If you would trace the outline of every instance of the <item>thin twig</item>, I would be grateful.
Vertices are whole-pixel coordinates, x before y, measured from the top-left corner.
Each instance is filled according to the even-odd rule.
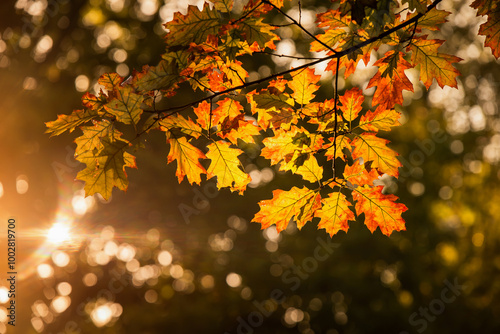
[[[309,36],[316,41],[322,45],[327,49],[333,52],[335,52],[332,48],[324,43],[306,29],[298,22],[269,1],[270,0],[263,0],[263,3],[265,3],[269,4],[279,12],[294,23],[296,25]],[[300,15],[299,18],[300,20]]]
[[[338,117],[337,113],[338,103],[338,82],[339,70],[340,58],[338,58],[337,61],[336,72],[335,76],[334,103],[334,153],[332,166],[333,172],[333,178],[335,181],[336,175],[336,163],[337,147],[336,138],[337,140],[338,122]]]

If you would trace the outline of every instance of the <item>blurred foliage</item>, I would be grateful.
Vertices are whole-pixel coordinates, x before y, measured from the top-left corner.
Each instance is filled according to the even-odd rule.
[[[272,229],[260,231],[257,225],[247,223],[257,210],[256,200],[271,195],[266,162],[258,160],[253,167],[263,181],[243,198],[224,190],[216,194],[210,186],[193,187],[177,184],[172,166],[166,166],[166,147],[160,135],[147,143],[148,151],[140,153],[141,173],[132,172],[129,193],[116,193],[108,204],[96,198],[82,202],[80,185],[71,181],[79,168],[66,149],[69,136],[48,141],[43,122],[77,107],[82,90],[91,89],[101,73],[115,70],[124,75],[149,63],[156,63],[163,50],[161,24],[181,2],[76,0],[20,1],[0,3],[0,97],[1,181],[0,220],[15,216],[20,226],[21,263],[28,262],[31,271],[19,284],[18,333],[225,333],[291,333],[498,333],[500,329],[500,261],[499,196],[500,124],[498,114],[500,66],[476,37],[478,23],[462,1],[447,1],[444,5],[455,12],[440,32],[451,52],[465,59],[458,67],[463,75],[458,90],[433,88],[427,93],[420,87],[405,98],[403,126],[388,135],[403,160],[400,181],[385,180],[388,191],[395,192],[409,208],[405,215],[407,230],[387,238],[378,231],[373,235],[359,224],[352,224],[350,234],[338,233],[331,242],[336,244],[330,255],[326,248],[317,250],[318,245],[329,243],[329,237],[309,224],[298,234],[292,225],[278,237]],[[56,211],[74,217],[73,248],[62,245],[43,250],[45,232],[56,218]],[[263,64],[256,56],[254,76],[286,66],[291,63]],[[275,311],[263,316],[266,300],[277,293],[284,298]],[[274,172],[273,185],[282,186],[295,181],[288,175]],[[298,31],[282,29],[284,44],[302,38]],[[368,76],[358,73],[344,86],[361,85]],[[450,292],[446,281],[464,286],[456,295]],[[23,176],[30,184],[25,194],[17,186]],[[195,210],[186,220],[179,208],[188,206]],[[303,5],[329,6],[327,1],[303,1]],[[0,332],[5,332],[5,316],[1,316]],[[298,43],[296,52],[307,55]],[[38,262],[30,262],[36,253]],[[304,17],[315,13],[303,11]]]

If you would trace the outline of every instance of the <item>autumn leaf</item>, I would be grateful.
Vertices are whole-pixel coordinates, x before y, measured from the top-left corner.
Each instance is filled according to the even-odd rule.
[[[125,167],[136,168],[135,157],[124,150],[129,146],[127,142],[110,140],[108,137],[101,140],[102,148],[96,155],[89,151],[74,156],[77,160],[86,164],[86,168],[79,172],[76,177],[77,179],[85,182],[84,190],[87,196],[99,193],[104,199],[108,200],[111,196],[113,187],[116,187],[123,191],[127,190],[128,186],[128,179],[125,171]]]
[[[390,141],[378,137],[372,133],[364,133],[357,136],[351,143],[354,148],[352,152],[353,159],[362,158],[364,162],[373,161],[372,166],[373,168],[377,168],[380,172],[396,177],[399,175],[398,168],[402,166],[397,157],[397,153],[385,145]]]
[[[297,103],[302,106],[309,103],[313,99],[318,88],[319,88],[316,84],[322,76],[314,74],[314,69],[310,68],[306,68],[293,76],[292,80],[288,82],[288,87],[293,90],[292,97]]]
[[[217,103],[218,107],[213,110],[213,123],[216,125],[220,123],[227,118],[230,122],[231,121],[243,113],[243,106],[237,101],[228,97]]]
[[[445,23],[447,17],[451,13],[446,11],[437,9],[438,8],[434,7],[418,20],[417,30],[420,31],[423,29],[432,30],[434,31],[439,30],[441,24]],[[407,17],[407,20],[412,18],[419,14],[416,12]]]
[[[103,140],[112,141],[119,140],[122,134],[113,128],[113,123],[107,120],[103,120],[101,121],[93,121],[93,126],[85,126],[81,128],[83,134],[76,139],[75,142],[77,146],[76,152],[82,153],[87,151],[91,151],[95,150],[100,151],[104,148]]]
[[[451,65],[461,60],[461,58],[454,56],[438,52],[438,48],[444,43],[440,40],[427,40],[426,36],[419,38],[414,38],[408,48],[412,53],[411,61],[414,66],[420,65],[420,79],[428,89],[432,84],[434,78],[440,87],[448,86],[456,88],[457,86],[456,78],[459,74],[458,70]]]
[[[87,108],[93,111],[97,111],[100,114],[104,113],[103,108],[104,110],[104,106],[107,102],[107,100],[106,95],[103,94],[101,89],[101,95],[97,96],[88,92],[83,95],[82,100],[83,105]]]
[[[143,100],[143,96],[138,94],[133,93],[131,87],[120,87],[117,91],[116,98],[107,103],[104,107],[106,111],[115,116],[117,120],[125,124],[137,124],[143,111],[141,108],[141,105]]]
[[[370,131],[376,132],[380,130],[383,131],[390,131],[392,127],[400,125],[399,120],[401,114],[394,109],[386,109],[382,104],[374,111],[369,111],[364,115],[361,116],[359,123],[359,127],[365,130]]]
[[[161,60],[157,66],[151,66],[153,67],[146,66],[143,71],[137,74],[134,78],[134,84],[137,88],[137,90],[145,92],[153,90],[166,89],[171,88],[174,84],[184,80],[180,77],[178,69],[175,62],[165,60]]]
[[[232,9],[234,4],[234,0],[215,0],[211,2],[213,2],[216,9],[217,10],[221,12],[231,12]]]
[[[300,165],[294,173],[302,176],[304,180],[306,180],[312,183],[322,182],[321,181],[323,177],[323,167],[319,166],[317,159],[313,155],[309,155],[302,165]]]
[[[205,159],[206,157],[204,153],[189,143],[185,137],[179,138],[171,138],[166,140],[171,145],[167,160],[169,164],[176,159],[177,163],[176,175],[180,184],[186,176],[189,183],[201,184],[201,174],[206,174],[206,171],[199,161],[199,159]]]
[[[103,86],[108,91],[112,91],[118,88],[123,81],[125,79],[116,73],[105,73],[98,79],[98,83]]]
[[[169,31],[165,37],[165,40],[168,45],[188,45],[193,42],[198,44],[204,42],[209,35],[217,35],[220,27],[218,11],[215,9],[210,9],[209,3],[205,3],[201,12],[197,6],[189,5],[186,15],[184,15],[178,12],[174,14],[174,19],[163,25]]]
[[[344,119],[350,123],[357,118],[359,113],[362,109],[362,104],[364,100],[364,97],[360,89],[355,87],[346,92],[338,98],[341,103],[340,110],[342,111]]]
[[[481,25],[479,30],[479,34],[486,36],[485,42],[485,46],[490,47],[494,56],[498,59],[500,56],[500,7],[497,0],[476,0],[470,5],[474,8],[478,9],[478,15],[487,15],[487,21]]]
[[[266,48],[272,49],[276,49],[274,42],[279,40],[279,38],[276,34],[272,32],[275,28],[268,24],[263,22],[262,18],[249,17],[247,20],[243,20],[239,25],[241,26],[241,33],[243,37],[248,43],[251,46],[253,46],[255,51],[262,50]]]
[[[325,145],[326,150],[325,155],[329,161],[335,158],[340,158],[344,159],[344,156],[343,149],[347,148],[350,152],[351,148],[350,145],[351,141],[347,136],[343,135],[338,135],[335,142],[337,144],[333,144],[334,140],[335,139],[331,138],[331,142]]]
[[[252,221],[260,223],[263,229],[267,228],[272,225],[276,225],[277,232],[280,232],[286,228],[291,219],[295,217],[299,229],[314,217],[314,213],[321,205],[321,196],[314,191],[305,188],[301,188],[293,187],[290,191],[278,190],[273,190],[273,199],[267,200],[259,201],[260,211],[254,217]]]
[[[372,233],[379,227],[382,233],[388,236],[390,236],[393,231],[400,231],[405,230],[405,222],[400,215],[408,209],[403,203],[396,203],[397,197],[391,194],[387,195],[382,194],[383,186],[369,187],[371,186],[364,186],[362,187],[358,187],[353,190],[353,197],[356,202],[355,207],[357,214],[365,213],[365,224]]]
[[[172,115],[159,121],[160,129],[166,132],[167,139],[176,138],[184,136],[190,136],[195,138],[199,138],[202,134],[202,130],[200,126],[192,121],[190,118],[186,118],[181,115]]]
[[[86,109],[84,110],[77,110],[73,111],[70,115],[58,115],[57,120],[48,122],[45,123],[47,128],[46,133],[50,133],[51,137],[59,135],[67,131],[72,132],[77,127],[97,117],[98,115],[97,111],[91,110]]]
[[[373,185],[373,181],[377,180],[380,177],[376,170],[371,167],[369,171],[365,168],[365,164],[358,163],[360,161],[356,161],[350,166],[346,164],[343,174],[344,178],[351,183],[357,185],[361,186],[368,185]]]
[[[317,228],[324,229],[332,236],[342,230],[347,232],[349,227],[348,221],[354,221],[355,217],[353,212],[348,207],[353,205],[346,199],[345,195],[339,192],[331,192],[327,198],[322,199],[322,207],[315,212],[315,216],[321,218]]]
[[[421,13],[426,13],[427,9],[427,0],[402,0],[402,2],[403,4],[408,3],[408,7],[410,11],[412,11],[416,9],[416,12]]]
[[[372,105],[379,105],[383,108],[388,109],[394,108],[396,104],[402,105],[403,101],[403,90],[414,91],[413,86],[404,71],[412,67],[410,63],[403,59],[403,53],[394,53],[394,51],[389,51],[380,59],[375,62],[374,66],[378,66],[379,70],[369,82],[367,88],[376,87],[376,90],[373,96]]]
[[[300,149],[297,143],[294,142],[294,138],[300,130],[296,127],[292,127],[290,131],[279,129],[274,129],[274,136],[266,138],[262,141],[265,146],[261,151],[261,156],[265,158],[270,159],[272,164],[276,164],[285,159],[286,162],[290,161],[293,156],[295,151]],[[306,131],[305,129],[301,131]]]
[[[242,150],[235,148],[231,148],[229,143],[222,141],[218,141],[208,145],[209,152],[205,156],[212,161],[207,171],[207,179],[217,176],[217,187],[220,189],[224,187],[229,187],[233,191],[238,191],[239,195],[243,193],[247,185],[251,180],[250,176],[240,169],[241,163],[237,157],[243,153]]]

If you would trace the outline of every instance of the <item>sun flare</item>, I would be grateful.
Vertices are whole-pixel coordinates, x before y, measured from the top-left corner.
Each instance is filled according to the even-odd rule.
[[[48,241],[54,244],[60,244],[65,242],[71,239],[71,229],[68,223],[55,223],[49,230],[47,233],[47,241]]]

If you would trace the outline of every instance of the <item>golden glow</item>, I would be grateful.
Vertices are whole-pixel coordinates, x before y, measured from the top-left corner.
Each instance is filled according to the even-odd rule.
[[[5,287],[0,287],[0,303],[2,304],[7,302],[8,300],[9,302],[8,289]]]
[[[98,307],[92,312],[91,316],[94,323],[97,327],[101,327],[108,323],[111,319],[112,315],[112,311],[108,305],[103,305]]]
[[[47,241],[48,241],[53,244],[60,244],[65,242],[71,239],[71,229],[69,224],[58,222],[53,225],[51,229],[47,232]]]

